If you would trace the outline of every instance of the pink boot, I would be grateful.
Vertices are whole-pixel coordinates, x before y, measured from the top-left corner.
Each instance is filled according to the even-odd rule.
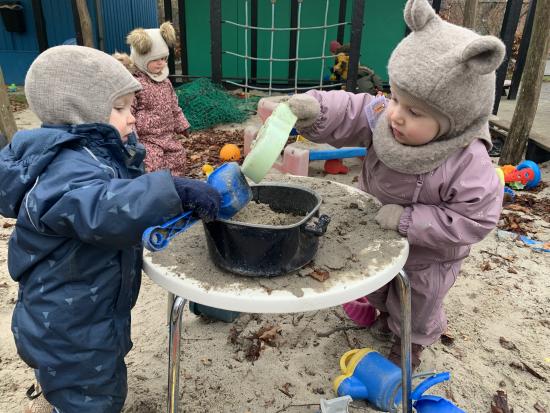
[[[365,327],[369,327],[373,325],[376,320],[378,316],[377,311],[375,307],[371,305],[366,297],[363,297],[358,299],[351,302],[346,303],[342,305],[343,309],[350,319],[360,326]]]

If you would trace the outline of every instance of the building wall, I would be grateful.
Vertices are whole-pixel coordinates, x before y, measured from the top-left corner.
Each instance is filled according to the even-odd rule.
[[[157,9],[155,0],[87,0],[88,9],[90,14],[95,40],[95,46],[99,48],[100,44],[104,45],[103,49],[109,54],[116,50],[127,51],[125,37],[130,30],[136,27],[155,27],[157,23]],[[39,53],[39,49],[32,5],[32,0],[19,0],[24,7],[26,28],[24,33],[8,33],[4,25],[0,20],[0,65],[3,71],[6,83],[23,84],[26,72],[34,59]],[[75,32],[71,0],[42,0],[42,8],[46,27],[48,46],[53,47],[75,38]],[[97,6],[100,10],[103,22],[103,34],[98,29]],[[100,43],[100,35],[104,41]]]

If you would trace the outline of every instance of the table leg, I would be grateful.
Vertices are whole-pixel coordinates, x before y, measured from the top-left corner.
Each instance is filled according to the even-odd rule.
[[[166,324],[170,326],[170,322],[172,311],[174,300],[175,297],[173,293],[169,292],[167,292],[167,309]]]
[[[397,276],[401,307],[401,324],[400,328],[401,334],[401,352],[402,358],[401,362],[402,376],[402,412],[407,413],[412,413],[411,387],[412,383],[411,374],[411,289],[409,280],[405,272],[402,269]]]
[[[169,334],[169,349],[168,401],[168,413],[178,413],[179,394],[180,353],[181,329],[183,309],[187,299],[177,296],[176,295],[173,301],[172,310],[170,315]]]

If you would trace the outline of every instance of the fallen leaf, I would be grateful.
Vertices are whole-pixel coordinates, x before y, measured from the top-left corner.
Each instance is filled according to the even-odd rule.
[[[513,409],[508,407],[507,394],[503,391],[498,389],[496,395],[493,396],[493,400],[491,403],[491,413],[513,413]]]
[[[237,343],[239,337],[242,332],[242,330],[238,329],[234,326],[233,325],[230,329],[228,337],[228,341],[233,344]]]
[[[503,337],[500,337],[499,340],[500,345],[504,348],[508,350],[517,350],[517,349],[516,345],[512,342]]]
[[[329,272],[324,270],[318,269],[314,269],[314,271],[308,275],[321,282],[322,282],[326,281],[329,277]]]
[[[9,228],[14,226],[15,224],[8,222],[4,222],[2,226],[4,228]]]
[[[259,339],[267,343],[269,343],[276,339],[282,329],[277,325],[273,326],[270,326],[262,327],[256,334],[258,338]]]
[[[520,215],[513,213],[503,214],[500,222],[499,223],[498,228],[509,231],[525,235],[529,232],[534,232],[530,224],[534,219],[518,216]]]
[[[485,261],[481,264],[480,269],[483,271],[489,271],[493,269],[489,261]]]
[[[279,388],[278,390],[290,398],[294,397],[295,396],[291,394],[289,390],[289,387],[293,386],[289,383],[285,383],[282,387],[283,388]]]
[[[537,216],[546,221],[546,222],[550,222],[550,199],[546,198],[536,198],[532,195],[521,193],[517,193],[513,203],[505,207],[505,209],[515,210]],[[543,189],[547,185],[543,182],[540,182],[536,189]]]
[[[255,361],[259,359],[262,347],[262,343],[261,340],[253,340],[251,344],[249,346],[246,351],[245,358],[249,361]]]
[[[507,206],[506,205],[506,209],[522,212],[529,214],[531,213],[531,210],[529,208],[519,205],[515,204],[511,204]]]

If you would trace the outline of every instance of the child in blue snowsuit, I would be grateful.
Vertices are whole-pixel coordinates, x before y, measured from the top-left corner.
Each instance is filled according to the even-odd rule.
[[[9,243],[8,264],[11,277],[20,284],[12,321],[12,330],[20,357],[35,370],[37,379],[52,410],[59,413],[121,412],[127,393],[127,376],[124,358],[132,346],[130,335],[130,311],[136,302],[141,281],[142,255],[141,237],[144,230],[188,210],[204,220],[215,219],[219,207],[220,195],[204,182],[171,176],[168,170],[142,174],[143,148],[132,138],[134,119],[130,111],[134,93],[142,87],[122,64],[103,52],[81,46],[61,46],[48,49],[32,63],[25,81],[25,92],[30,106],[43,123],[41,128],[16,133],[11,143],[0,152],[0,215],[18,219]]]

